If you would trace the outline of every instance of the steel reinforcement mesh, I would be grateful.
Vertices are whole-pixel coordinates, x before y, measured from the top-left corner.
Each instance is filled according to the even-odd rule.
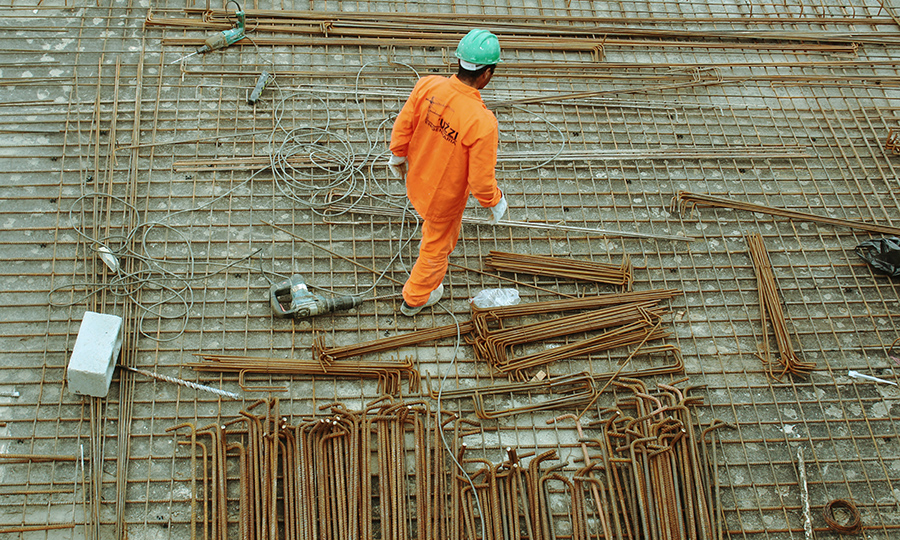
[[[900,528],[898,387],[849,377],[849,369],[897,383],[898,282],[871,269],[853,249],[878,234],[749,211],[677,204],[679,192],[709,195],[841,219],[900,226],[894,130],[898,130],[897,18],[887,4],[854,2],[664,2],[603,4],[588,2],[290,2],[248,5],[250,36],[232,47],[172,64],[228,24],[233,5],[162,3],[9,3],[0,37],[0,79],[8,97],[0,106],[3,173],[0,239],[3,260],[0,456],[0,532],[26,532],[29,538],[185,538],[191,528],[192,469],[189,451],[169,429],[187,423],[198,427],[228,422],[259,398],[279,398],[281,413],[292,422],[322,414],[318,407],[338,400],[357,410],[383,393],[377,381],[319,376],[199,373],[187,366],[199,353],[313,360],[313,339],[338,347],[471,320],[469,299],[486,288],[514,287],[526,303],[617,291],[616,287],[527,274],[494,273],[483,266],[491,250],[618,264],[631,257],[635,290],[677,289],[663,324],[684,360],[683,374],[645,378],[649,387],[687,376],[705,400],[693,410],[701,429],[720,419],[735,427],[717,432],[715,484],[727,538],[780,539],[804,536],[797,450],[804,450],[815,537],[838,538],[821,516],[827,502],[846,498],[858,505],[866,538],[894,538]],[[395,216],[405,207],[404,188],[384,167],[391,122],[418,76],[452,73],[454,45],[466,28],[486,25],[501,34],[505,59],[483,97],[498,118],[501,133],[498,181],[510,203],[508,219],[544,225],[528,228],[465,224],[447,275],[443,302],[412,319],[399,315],[398,293],[417,252],[418,222]],[[120,315],[126,323],[120,364],[242,395],[240,402],[118,369],[107,399],[81,398],[66,390],[65,369],[85,310]],[[567,408],[482,420],[466,440],[470,452],[497,464],[509,446],[524,453],[555,449],[569,474],[577,468],[578,436],[572,423],[547,421],[580,409]],[[450,338],[372,355],[381,360],[411,359],[429,389],[443,379],[446,390],[505,383],[464,343]],[[758,284],[746,242],[752,232],[764,239],[795,352],[816,366],[808,376],[773,377],[763,358],[776,339],[761,320]],[[299,273],[317,294],[361,294],[370,299],[354,310],[299,320],[275,318],[270,305],[270,286]],[[625,348],[558,361],[542,369],[551,378],[582,371],[613,372],[633,351]],[[610,386],[586,413],[584,422],[598,420],[623,392]],[[509,394],[488,401],[495,409],[539,404],[545,396]],[[263,70],[275,75],[255,107],[246,100]],[[475,421],[472,400],[445,399],[443,407]],[[565,504],[551,506],[559,538],[567,537]],[[231,533],[238,534],[237,492],[229,495]],[[630,368],[651,368],[665,359],[634,357]],[[471,200],[466,216],[485,219],[489,213]],[[572,336],[543,342],[532,351],[564,345]],[[116,253],[117,270],[102,258],[104,248]],[[562,229],[562,225],[605,230],[606,234]],[[419,399],[403,382],[402,397]]]

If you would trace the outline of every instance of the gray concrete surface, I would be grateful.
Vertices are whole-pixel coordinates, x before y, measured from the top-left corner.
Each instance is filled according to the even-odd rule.
[[[136,375],[116,376],[109,399],[92,403],[64,389],[65,368],[85,309],[115,314],[129,320],[122,363],[236,392],[237,376],[201,374],[183,366],[198,352],[308,359],[315,334],[330,345],[353,343],[469,319],[468,299],[483,289],[509,284],[453,267],[440,306],[412,320],[400,316],[396,299],[378,299],[350,312],[300,322],[272,318],[267,298],[270,282],[299,271],[319,290],[381,298],[400,288],[355,264],[264,224],[273,223],[402,283],[415,254],[415,228],[383,215],[320,215],[327,185],[366,204],[403,205],[402,188],[381,165],[392,118],[419,74],[447,72],[453,48],[437,45],[317,42],[271,45],[263,38],[303,38],[257,30],[256,41],[171,66],[169,62],[192,50],[177,39],[203,39],[209,32],[144,25],[146,17],[200,20],[199,5],[133,3],[75,4],[57,1],[6,5],[0,23],[0,80],[5,98],[0,105],[0,256],[2,260],[0,396],[0,527],[59,525],[64,528],[23,533],[22,538],[98,538],[185,538],[190,523],[190,461],[166,429],[186,421],[201,425],[229,419],[265,393],[247,392],[243,404]],[[593,31],[603,54],[513,46],[484,97],[496,112],[501,130],[499,181],[510,202],[509,219],[693,237],[694,242],[608,238],[587,234],[467,225],[450,262],[479,270],[490,249],[617,263],[628,253],[635,263],[635,289],[679,288],[666,323],[683,354],[691,384],[706,384],[706,404],[695,411],[702,426],[719,417],[739,427],[721,434],[720,479],[728,538],[802,538],[795,447],[805,447],[816,538],[839,538],[826,530],[820,512],[829,499],[850,498],[861,508],[866,538],[894,539],[900,527],[898,388],[850,379],[849,368],[897,382],[897,281],[873,272],[853,251],[870,233],[732,210],[671,211],[671,198],[682,189],[841,218],[900,225],[896,156],[885,144],[897,123],[897,28],[890,9],[872,0],[851,2],[598,4],[585,2],[431,3],[308,2],[244,8],[318,11],[329,16],[369,12],[469,13],[473,25],[532,24],[541,32],[551,25],[686,31],[659,44],[628,42],[607,28]],[[750,231],[764,235],[797,351],[818,366],[808,378],[770,379],[758,355],[769,331],[760,325],[757,288],[744,237]],[[488,422],[475,443],[486,458],[499,461],[506,446],[574,454],[575,430],[547,426],[548,413],[534,413]],[[286,386],[281,408],[291,419],[314,414],[320,404],[339,399],[355,407],[379,395],[375,384],[325,378],[256,376],[248,384]],[[450,340],[385,355],[414,358],[422,374],[451,374],[450,385],[492,384],[491,371]],[[586,369],[609,372],[628,350],[551,365],[551,376]],[[518,280],[570,294],[610,292],[608,288],[523,275]],[[265,168],[271,157],[288,152],[330,163],[323,169]],[[255,109],[244,102],[262,68],[278,76]],[[133,277],[122,281],[96,256],[99,243],[110,247]],[[524,301],[553,299],[555,295],[518,285]],[[472,200],[467,215],[488,217]],[[543,102],[508,106],[520,98],[543,98]],[[727,32],[760,32],[752,41]],[[592,418],[614,399],[603,396]],[[468,403],[451,404],[471,417]],[[344,173],[356,162],[375,164]]]

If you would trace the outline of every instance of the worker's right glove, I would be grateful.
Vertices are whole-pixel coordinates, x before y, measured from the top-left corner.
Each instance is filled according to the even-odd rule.
[[[498,224],[503,217],[508,207],[508,205],[504,195],[501,195],[501,199],[495,206],[491,208],[492,218],[489,224],[494,225]]]
[[[405,177],[407,170],[407,158],[394,155],[391,156],[388,162],[388,166],[393,176],[398,179],[402,179]]]

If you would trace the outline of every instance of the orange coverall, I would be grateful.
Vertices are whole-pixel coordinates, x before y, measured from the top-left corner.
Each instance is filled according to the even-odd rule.
[[[413,206],[424,220],[418,258],[403,289],[403,296],[408,306],[420,306],[428,300],[429,295],[442,281],[448,266],[448,258],[458,240],[463,212],[470,192],[483,207],[494,207],[502,197],[495,176],[498,142],[498,127],[496,117],[485,107],[478,90],[463,83],[455,75],[451,77],[429,76],[419,80],[394,123],[391,138],[390,149],[394,155],[408,158],[408,170],[406,179],[407,195]]]

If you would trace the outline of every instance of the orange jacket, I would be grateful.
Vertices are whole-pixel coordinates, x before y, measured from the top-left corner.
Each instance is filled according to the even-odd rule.
[[[496,117],[485,107],[478,90],[464,84],[455,75],[449,78],[438,76],[429,76],[419,80],[394,123],[391,138],[390,149],[394,155],[408,157],[407,195],[416,210],[425,220],[448,221],[461,218],[469,193],[473,194],[483,207],[494,207],[502,197],[495,176],[498,142],[498,127]]]

